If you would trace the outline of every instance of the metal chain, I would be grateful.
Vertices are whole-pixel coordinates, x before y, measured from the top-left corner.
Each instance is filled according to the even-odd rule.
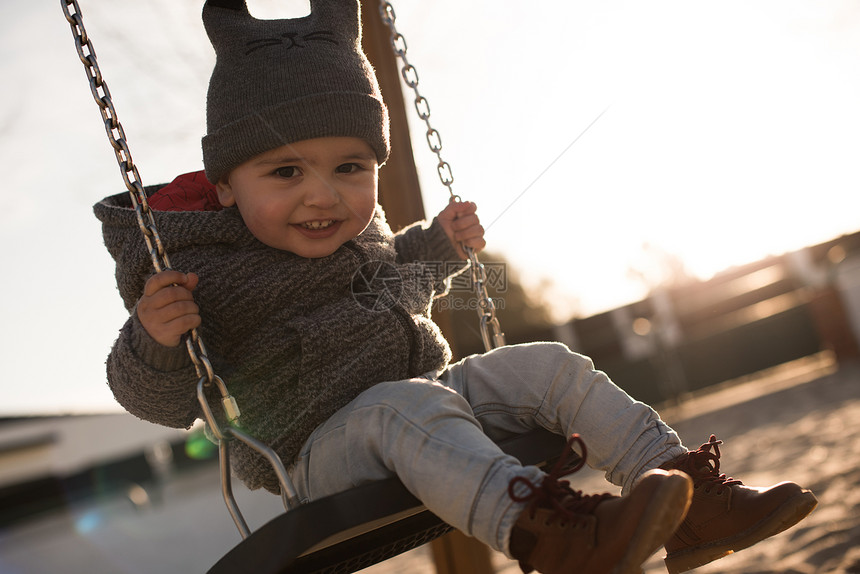
[[[395,55],[402,61],[401,75],[405,83],[414,92],[414,106],[420,119],[424,121],[426,126],[426,138],[429,149],[437,156],[437,172],[442,185],[446,187],[452,200],[461,201],[460,197],[453,192],[454,177],[450,166],[441,155],[442,145],[441,134],[431,125],[429,101],[419,92],[419,78],[416,68],[408,61],[406,40],[396,27],[396,14],[390,2],[382,1],[379,8],[380,16],[390,32],[390,39]],[[496,315],[496,308],[487,290],[487,277],[484,265],[478,259],[472,247],[461,245],[469,258],[472,283],[474,291],[478,299],[477,311],[480,319],[480,329],[484,346],[487,351],[505,345],[505,338]]]
[[[119,120],[107,86],[99,68],[95,51],[85,29],[79,5],[77,0],[60,0],[66,19],[70,25],[79,57],[84,66],[93,97],[100,110],[108,138],[113,149],[125,183],[154,268],[157,273],[171,268],[168,256],[163,246],[137,167],[134,163],[126,141],[125,133]],[[220,392],[225,413],[229,421],[234,422],[239,416],[238,406],[221,379],[215,374],[202,341],[195,328],[186,339],[186,346],[199,378],[206,379],[207,388],[214,383]],[[214,419],[208,421],[216,437],[220,439],[224,436]]]

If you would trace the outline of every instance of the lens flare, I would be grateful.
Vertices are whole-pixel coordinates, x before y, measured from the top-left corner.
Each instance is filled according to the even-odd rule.
[[[186,441],[185,446],[185,452],[187,456],[193,460],[204,460],[212,458],[216,455],[217,450],[217,446],[207,439],[202,431],[192,433]]]

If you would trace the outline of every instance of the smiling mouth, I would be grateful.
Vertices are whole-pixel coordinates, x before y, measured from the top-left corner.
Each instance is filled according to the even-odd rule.
[[[330,220],[322,220],[308,221],[300,224],[303,228],[311,230],[320,230],[325,229],[331,226],[335,223],[335,220],[328,219]]]

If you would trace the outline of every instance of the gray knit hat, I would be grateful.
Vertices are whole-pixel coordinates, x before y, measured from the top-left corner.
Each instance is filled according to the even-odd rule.
[[[204,166],[207,178],[214,183],[238,165],[261,153],[295,141],[328,136],[350,136],[366,140],[375,152],[380,165],[387,160],[390,149],[388,115],[374,72],[362,50],[359,0],[310,0],[311,13],[302,19],[256,20],[248,11],[245,0],[207,0],[203,10],[203,22],[216,53],[216,62],[210,81],[207,100],[207,134],[202,141]]]

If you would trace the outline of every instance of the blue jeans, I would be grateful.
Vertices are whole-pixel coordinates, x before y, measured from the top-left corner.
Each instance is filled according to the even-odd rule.
[[[508,555],[509,533],[524,506],[510,499],[507,486],[515,476],[523,476],[538,484],[544,476],[537,467],[522,467],[517,460],[504,454],[492,441],[540,427],[561,435],[580,433],[588,448],[587,464],[606,473],[606,479],[627,491],[644,472],[687,451],[676,435],[649,406],[633,400],[592,365],[590,360],[557,343],[536,343],[503,347],[484,354],[469,357],[441,371],[416,379],[381,383],[367,390],[312,432],[290,472],[302,500],[315,499],[396,474],[408,489],[439,517],[463,532]]]

